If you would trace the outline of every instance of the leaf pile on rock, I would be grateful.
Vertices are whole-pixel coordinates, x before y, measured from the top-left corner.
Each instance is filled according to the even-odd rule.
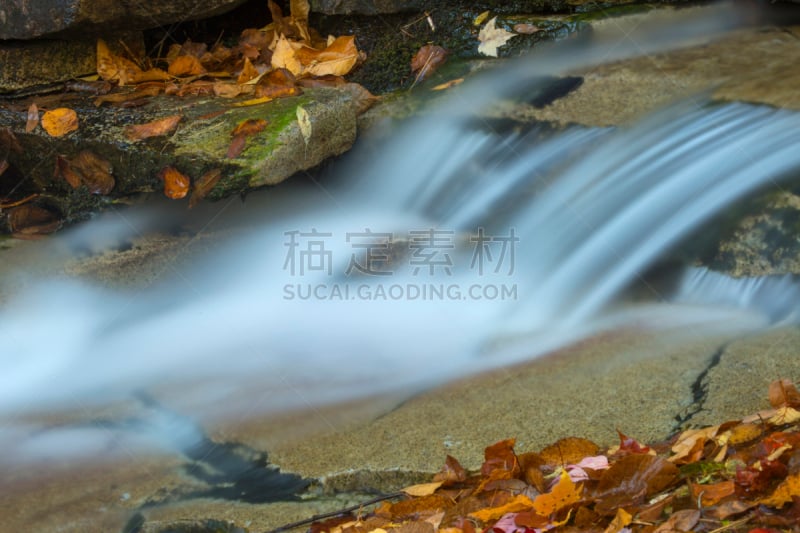
[[[536,533],[549,530],[574,531],[663,533],[677,531],[747,531],[754,533],[797,530],[800,518],[800,393],[791,381],[784,379],[770,384],[769,396],[772,408],[745,418],[702,429],[688,429],[667,442],[647,446],[620,433],[620,444],[602,452],[592,441],[576,437],[562,439],[536,453],[514,451],[515,439],[504,440],[487,447],[481,471],[470,474],[450,455],[432,482],[403,489],[408,498],[394,503],[384,502],[369,515],[340,516],[311,525],[310,533],[420,533],[438,531],[444,533]]]

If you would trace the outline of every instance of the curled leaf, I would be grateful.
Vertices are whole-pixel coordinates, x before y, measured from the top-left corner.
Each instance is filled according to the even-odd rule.
[[[168,73],[173,76],[179,77],[184,76],[194,76],[203,74],[207,71],[198,58],[192,55],[182,55],[175,58],[170,64],[168,68]]]
[[[22,238],[32,238],[41,235],[51,233],[56,230],[61,226],[62,222],[56,214],[45,208],[30,204],[26,204],[13,208],[8,215],[8,221],[11,231],[15,237]]]
[[[478,52],[484,55],[492,57],[498,57],[497,49],[505,44],[505,43],[516,35],[502,28],[496,27],[496,21],[497,17],[492,17],[480,31],[478,38],[480,42],[478,48]]]
[[[130,141],[134,142],[152,137],[166,135],[174,131],[181,119],[181,115],[173,115],[146,123],[126,126],[124,131],[125,135]]]
[[[27,134],[33,131],[39,123],[40,119],[39,116],[39,112],[36,103],[32,103],[29,107],[27,113],[25,131]]]
[[[198,204],[214,187],[219,181],[222,175],[220,169],[213,169],[206,172],[194,183],[192,195],[189,200],[189,208],[191,208]]]

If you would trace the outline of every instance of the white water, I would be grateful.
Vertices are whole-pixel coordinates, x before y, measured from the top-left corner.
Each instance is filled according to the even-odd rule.
[[[463,101],[482,102],[508,84],[516,90],[531,77],[669,46],[679,37],[659,35],[645,27],[632,48],[601,39],[585,51],[552,49],[543,61],[518,62],[505,79],[498,76],[479,81],[439,115],[411,125],[386,147],[373,167],[345,170],[353,175],[318,198],[275,190],[266,201],[266,214],[250,236],[162,287],[135,293],[106,291],[73,282],[43,282],[7,305],[0,320],[0,434],[4,458],[67,452],[71,446],[92,454],[103,448],[105,432],[77,427],[43,432],[27,415],[91,409],[125,401],[141,390],[168,398],[168,407],[203,412],[208,418],[257,416],[263,412],[305,407],[393,391],[414,391],[462,376],[533,357],[596,332],[628,324],[665,327],[702,323],[732,331],[749,331],[798,317],[798,287],[789,280],[733,280],[700,270],[690,271],[676,293],[676,301],[701,306],[688,309],[652,306],[610,312],[615,296],[679,239],[738,198],[800,168],[800,114],[742,104],[709,106],[697,101],[677,105],[634,126],[616,131],[571,129],[540,143],[525,135],[505,137],[466,126],[470,117],[454,116]],[[429,228],[452,231],[449,272],[440,266],[431,278],[407,258],[396,261],[392,276],[345,276],[353,248],[345,239],[347,232],[392,232],[396,240]],[[332,233],[321,240],[331,255],[331,275],[317,271],[292,274],[286,267],[289,231]],[[460,240],[481,227],[492,237],[517,237],[514,260],[500,264],[502,240],[493,243],[493,261],[480,276],[471,266],[475,244]],[[408,292],[443,285],[458,291],[437,299],[411,298]],[[704,20],[681,28],[701,35],[719,27]],[[72,239],[96,239],[102,229],[90,223]],[[487,299],[487,292],[506,287],[515,297]],[[287,297],[309,287],[318,291],[313,298]],[[150,421],[151,432],[165,432],[163,421]],[[239,390],[259,390],[259,404]],[[335,298],[334,287],[353,292]],[[469,299],[473,286],[481,299]],[[125,223],[139,224],[132,214]]]

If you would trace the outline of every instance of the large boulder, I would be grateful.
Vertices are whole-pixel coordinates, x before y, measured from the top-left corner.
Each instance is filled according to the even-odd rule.
[[[223,13],[241,4],[244,0],[209,0],[202,2],[183,0],[137,2],[119,2],[111,0],[42,0],[35,2],[24,0],[10,0],[0,3],[0,40],[19,39],[25,40],[46,37],[82,36],[89,32],[93,33],[120,30],[146,29],[172,23],[205,18]]]

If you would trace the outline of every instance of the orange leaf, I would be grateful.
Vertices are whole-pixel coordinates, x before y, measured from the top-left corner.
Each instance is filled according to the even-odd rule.
[[[618,508],[615,517],[607,527],[604,531],[604,533],[617,533],[629,524],[631,523],[633,517],[630,513],[626,512],[623,508]]]
[[[784,480],[773,492],[770,496],[760,500],[759,503],[772,507],[780,508],[787,503],[792,502],[793,497],[800,497],[800,472],[788,475]]]
[[[440,472],[433,477],[434,481],[455,482],[463,481],[467,479],[467,472],[456,459],[447,454],[445,463]]]
[[[168,73],[173,76],[192,76],[204,74],[206,70],[197,57],[190,55],[181,55],[174,59],[170,64],[168,69]]]
[[[724,498],[734,493],[735,485],[731,479],[713,484],[696,484],[690,483],[689,486],[693,502],[700,498],[703,506],[711,506],[716,504]]]
[[[180,199],[186,196],[189,190],[190,184],[190,179],[172,166],[167,166],[159,172],[159,177],[164,181],[164,195],[171,199]]]
[[[42,126],[48,134],[54,137],[62,136],[78,129],[78,118],[77,114],[74,110],[67,108],[59,108],[45,112],[41,121]]]
[[[484,452],[485,460],[481,467],[481,474],[486,477],[495,470],[501,470],[510,472],[512,476],[520,471],[519,463],[513,449],[515,443],[515,439],[506,439],[487,447]]]
[[[105,81],[116,82],[121,86],[146,81],[166,80],[170,78],[169,74],[160,69],[151,69],[145,72],[137,65],[132,61],[112,53],[103,39],[98,39],[96,51],[97,71],[99,76]]]
[[[237,79],[236,83],[240,85],[248,82],[258,77],[260,74],[256,68],[253,65],[248,58],[245,58],[244,65],[240,74]]]
[[[233,136],[241,135],[250,136],[255,134],[264,130],[268,124],[266,120],[262,119],[248,119],[239,123],[234,129],[231,134]]]
[[[673,455],[668,460],[676,464],[684,464],[696,462],[702,457],[704,447],[707,441],[716,436],[719,426],[707,427],[709,428],[687,430],[680,434],[676,442],[672,447]]]
[[[171,133],[177,126],[182,117],[179,115],[175,115],[142,124],[132,125],[126,126],[124,131],[126,136],[130,141],[134,142],[152,137],[165,135]]]
[[[493,507],[484,509],[471,513],[470,516],[482,521],[486,523],[497,520],[507,513],[512,513],[531,510],[535,502],[525,495],[519,494],[507,503],[498,507]]]
[[[39,112],[36,103],[32,103],[29,107],[27,113],[27,117],[25,129],[25,133],[29,133],[34,130],[39,123]]]
[[[442,486],[443,482],[439,481],[440,482],[434,482],[414,485],[401,489],[402,491],[410,496],[416,497],[427,496],[434,493],[438,488]]]
[[[569,437],[560,439],[553,444],[541,450],[539,455],[545,463],[554,466],[565,466],[568,464],[576,464],[586,457],[591,457],[597,455],[599,448],[596,444],[587,439],[575,437]]]
[[[542,516],[550,516],[562,509],[571,505],[581,500],[582,484],[575,484],[571,479],[566,471],[562,471],[558,482],[549,493],[539,495],[535,498],[533,506],[535,511]]]

